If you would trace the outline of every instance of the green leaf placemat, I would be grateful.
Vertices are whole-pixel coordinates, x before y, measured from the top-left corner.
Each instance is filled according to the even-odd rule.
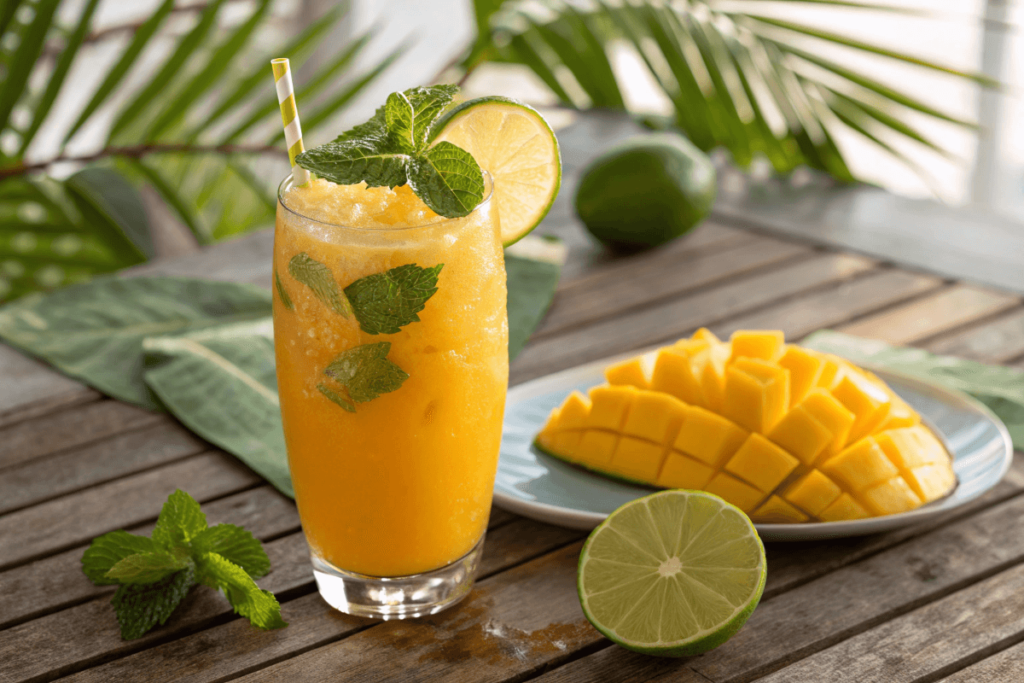
[[[168,277],[127,279],[107,277],[45,295],[37,294],[27,296],[0,308],[0,338],[15,347],[48,362],[60,370],[115,398],[154,410],[162,408],[143,383],[142,344],[144,338],[188,331],[219,324],[262,318],[271,313],[271,292],[251,285]]]
[[[821,331],[812,335],[802,343],[808,347],[838,355],[857,363],[870,363],[939,383],[947,387],[970,394],[988,406],[1007,426],[1017,450],[1024,450],[1024,372],[1010,368],[986,365],[975,361],[946,356],[933,355],[921,349],[889,346],[883,342],[846,335],[830,331]]]
[[[218,326],[181,335],[148,338],[142,343],[146,356],[144,380],[171,413],[196,434],[238,457],[287,496],[294,497],[287,462],[276,383],[272,320],[269,316],[252,321]]]

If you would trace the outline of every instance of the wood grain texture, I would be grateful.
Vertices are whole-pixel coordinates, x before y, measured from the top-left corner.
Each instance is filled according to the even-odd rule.
[[[782,329],[789,341],[795,341],[822,328],[844,323],[854,318],[921,295],[941,287],[943,282],[938,278],[897,270],[888,269],[875,273],[868,273],[863,276],[821,291],[810,294],[711,326],[712,331],[725,339],[738,329]]]
[[[1001,363],[1024,355],[1024,308],[1018,308],[1006,315],[936,339],[927,344],[926,348],[933,353],[955,356],[992,363]]]
[[[768,267],[812,252],[806,247],[752,235],[733,247],[698,252],[682,260],[673,250],[645,252],[628,258],[598,274],[594,274],[568,285],[556,293],[553,305],[534,337],[539,339],[598,320],[613,317],[620,313],[664,299],[672,297],[761,268]]]
[[[95,392],[84,385],[57,372],[40,361],[29,357],[0,342],[0,376],[4,380],[0,385],[0,424],[5,424],[19,420],[28,415],[38,414],[40,406],[51,407],[72,404]]]
[[[941,679],[938,683],[1012,683],[1024,681],[1024,644],[1018,644]]]
[[[553,338],[541,339],[529,344],[511,366],[510,384],[515,384],[555,371],[604,357],[652,345],[683,336],[700,326],[715,324],[733,316],[757,310],[773,302],[819,287],[847,279],[874,267],[873,262],[859,257],[842,255],[815,255],[801,262],[787,265],[768,272],[738,279],[704,292],[699,292],[620,315],[616,318],[581,327]]]
[[[84,544],[73,549],[0,573],[0,595],[4,596],[3,609],[0,613],[0,629],[109,593],[110,588],[93,585],[81,571],[81,557],[88,544]],[[299,518],[293,502],[268,485],[220,499],[202,506],[210,525],[228,523],[242,526],[252,532],[257,538],[264,539],[299,530]],[[133,533],[150,534],[153,522],[128,528]]]
[[[162,422],[168,423],[172,421],[168,416],[150,412],[143,409],[113,400],[102,400],[64,408],[42,416],[24,420],[0,429],[0,470],[57,452],[85,445],[116,434]]]
[[[1006,644],[1024,640],[1024,566],[1016,566],[986,580],[882,625],[763,679],[763,683],[817,683],[826,679],[832,683],[912,683],[947,668],[958,668],[961,662],[986,656],[994,648],[1003,649]]]
[[[168,463],[210,449],[209,445],[176,423],[165,420],[153,426],[121,434],[84,447],[71,449],[49,457],[39,458],[3,471],[0,477],[0,514],[91,486]]]
[[[921,340],[953,328],[1014,308],[1021,303],[1018,296],[962,284],[958,284],[932,295],[910,303],[837,328],[838,330],[851,335],[877,339],[893,344],[905,344]]]
[[[178,488],[185,490],[200,502],[237,492],[261,482],[259,477],[233,457],[221,452],[207,452],[166,466],[97,486],[0,517],[0,570],[80,545],[102,533],[155,519],[168,495]]]
[[[138,651],[155,642],[182,635],[216,624],[230,617],[232,608],[212,591],[193,591],[187,600],[198,600],[198,606],[184,604],[166,624],[136,641],[121,641],[112,610],[106,599],[99,599],[8,629],[0,640],[0,659],[4,656],[7,641],[34,648],[36,658],[14,657],[10,665],[18,674],[9,680],[21,681],[64,674]],[[284,617],[291,625],[283,630],[264,635],[242,622],[244,626],[218,627],[199,636],[198,641],[220,653],[204,666],[195,668],[196,680],[215,680],[227,671],[237,673],[259,662],[270,662],[283,653],[295,653],[339,634],[336,627],[341,624],[342,634],[377,623],[370,620],[348,618],[330,609],[315,593],[293,610],[284,602]],[[484,578],[581,538],[579,533],[518,518],[491,531],[479,572]],[[305,541],[300,532],[266,544],[273,570],[259,585],[278,594],[282,600],[314,590]],[[169,675],[169,680],[179,680],[176,668],[161,672],[158,665],[167,651],[178,652],[182,646],[173,644],[140,652],[128,665],[116,664],[82,673],[82,680],[114,680],[116,676],[127,676],[124,680],[156,680]],[[51,633],[71,635],[78,629],[86,629],[90,619],[114,625],[114,630],[103,628],[87,636],[75,636],[76,647],[64,649]],[[99,595],[105,597],[112,589],[96,587]],[[214,598],[195,598],[195,593],[208,593]],[[196,644],[186,638],[186,652]],[[268,646],[267,652],[254,652],[254,648]],[[488,554],[488,546],[496,549]]]

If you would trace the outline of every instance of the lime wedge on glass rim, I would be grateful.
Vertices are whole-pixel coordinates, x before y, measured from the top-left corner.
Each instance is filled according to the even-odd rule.
[[[508,98],[493,96],[466,101],[445,114],[432,128],[431,142],[448,141],[469,152],[483,169],[489,172],[494,182],[494,200],[498,208],[503,246],[510,246],[534,229],[548,212],[558,193],[561,177],[561,163],[558,142],[551,128],[539,113],[530,106]]]
[[[581,553],[578,570],[578,591],[584,614],[597,630],[614,642],[630,650],[658,656],[689,656],[704,653],[724,643],[740,629],[757,605],[764,590],[766,575],[764,548],[750,520],[739,509],[710,493],[670,489],[631,501],[616,510],[592,532]]]

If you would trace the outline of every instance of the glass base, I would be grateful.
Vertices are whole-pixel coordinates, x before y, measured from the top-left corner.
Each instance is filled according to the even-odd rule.
[[[342,570],[313,555],[312,560],[314,575],[320,595],[333,608],[351,615],[387,620],[412,618],[435,614],[459,602],[469,593],[482,552],[484,540],[483,536],[465,556],[439,569],[415,575],[395,577],[372,577]]]

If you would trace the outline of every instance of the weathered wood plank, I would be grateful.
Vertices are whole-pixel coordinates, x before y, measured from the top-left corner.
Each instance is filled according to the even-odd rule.
[[[633,256],[603,270],[567,285],[558,292],[547,316],[535,334],[538,339],[626,311],[706,286],[811,253],[809,248],[768,238],[751,235],[748,239],[731,248],[699,252],[682,261],[673,250],[646,252]]]
[[[123,476],[128,475],[199,453],[210,448],[208,444],[169,419],[152,426],[122,434],[82,448],[76,448],[48,457],[33,460],[21,465],[3,470],[0,480],[0,513],[4,513]]]
[[[79,545],[102,533],[142,522],[156,517],[168,495],[178,488],[184,489],[200,502],[239,491],[260,482],[260,478],[236,459],[221,452],[207,452],[169,465],[94,487],[0,517],[0,569],[4,569]]]
[[[926,345],[927,349],[934,353],[955,356],[992,363],[1001,363],[1024,355],[1024,308],[1020,308],[994,320],[972,326],[968,329],[938,338]]]
[[[22,421],[39,417],[58,410],[93,402],[98,401],[104,398],[102,394],[84,385],[78,385],[77,387],[62,393],[57,393],[47,398],[25,403],[0,414],[0,428],[5,428]],[[0,343],[0,355],[7,351],[14,352]]]
[[[0,671],[0,681],[47,680],[145,649],[147,645],[197,631],[230,618],[232,608],[212,591],[194,591],[167,624],[136,641],[126,642],[120,639],[112,609],[106,599],[98,599],[13,627],[0,638],[0,660],[7,662],[10,678]],[[379,623],[368,620],[345,617],[325,606],[318,595],[311,595],[293,611],[285,601],[284,616],[293,626],[267,635],[248,627],[218,628],[201,637],[198,642],[212,643],[222,654],[209,663],[216,672],[243,670],[257,661],[273,661],[274,647],[293,653],[309,647],[309,640],[337,634],[333,628],[355,629]],[[581,538],[581,533],[521,519],[494,528],[485,547],[495,548],[494,552],[485,551],[479,574],[485,577]],[[285,599],[311,591],[313,585],[306,545],[302,534],[291,534],[266,545],[273,569],[259,584]],[[165,651],[179,652],[179,646],[172,644],[138,654],[133,663],[146,662],[141,669],[129,664],[130,680],[155,680],[163,675],[178,681],[176,668],[159,673]],[[81,675],[88,680],[110,680],[123,666],[115,665]],[[254,640],[258,644],[277,643],[266,653],[250,649]],[[187,640],[185,652],[192,652],[193,640]],[[100,596],[111,593],[111,588],[100,588]],[[76,641],[68,647],[66,638]]]
[[[938,683],[1008,683],[1024,680],[1024,644],[1018,644],[980,661],[936,682]]]
[[[821,328],[843,323],[861,315],[913,298],[943,286],[939,278],[896,270],[887,269],[876,273],[871,273],[828,289],[799,297],[711,327],[712,331],[723,338],[728,338],[734,331],[742,329],[782,329],[789,340],[797,340]]]
[[[710,325],[736,315],[755,310],[770,303],[817,287],[844,280],[874,267],[873,262],[859,257],[829,254],[810,257],[804,261],[738,280],[710,290],[696,293],[573,330],[554,338],[541,339],[529,344],[512,365],[510,383],[515,384],[538,376],[600,358],[680,337],[702,325]]]
[[[465,602],[449,611],[420,620],[405,622],[386,622],[337,642],[311,651],[239,679],[243,681],[318,680],[327,681],[400,680],[404,682],[425,681],[503,681],[524,676],[568,657],[572,653],[601,639],[583,617],[575,593],[575,561],[582,544],[576,543],[480,583]]]
[[[958,284],[935,294],[885,312],[836,328],[845,333],[857,336],[879,339],[894,344],[900,344],[925,338],[964,324],[1014,308],[1021,303],[1018,296],[966,285]]]
[[[0,595],[4,596],[3,609],[0,613],[0,629],[109,593],[110,588],[93,585],[81,571],[81,557],[87,545],[82,546],[0,573]],[[263,486],[202,505],[210,524],[228,523],[245,527],[261,540],[299,529],[299,519],[293,502],[269,486]],[[149,534],[154,526],[152,522],[128,528],[132,533]]]
[[[692,670],[717,683],[740,683],[755,680],[905,613],[936,600],[1024,560],[1024,537],[1013,531],[1014,520],[1024,513],[1024,498],[1020,497],[880,552],[762,602],[743,629],[723,646],[698,658],[680,661],[661,660],[644,666],[647,681],[673,681]],[[590,682],[599,671],[626,671],[637,664],[637,657],[621,648],[611,647],[569,664],[562,670],[537,679],[545,683]],[[819,670],[819,677],[805,680],[838,681]],[[793,682],[798,678],[771,678],[765,680]],[[849,680],[879,680],[888,683],[889,679],[858,678]],[[774,571],[769,559],[769,577]]]
[[[43,416],[21,421],[5,428],[0,428],[0,468],[6,468],[63,450],[85,445],[113,435],[154,424],[161,421],[170,422],[169,417],[113,400],[101,400],[62,409]]]
[[[857,682],[912,683],[930,675],[943,673],[1015,642],[1024,641],[1024,566],[1016,566],[913,612],[887,622],[871,630],[764,678],[764,683],[817,683],[826,679],[832,683]]]
[[[5,379],[0,385],[0,424],[8,424],[39,413],[41,408],[58,407],[79,402],[97,393],[84,385],[53,370],[41,362],[25,355],[0,342],[0,376]]]

